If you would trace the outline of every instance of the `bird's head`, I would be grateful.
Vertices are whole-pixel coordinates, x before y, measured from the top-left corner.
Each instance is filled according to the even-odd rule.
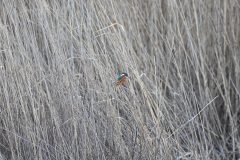
[[[128,74],[124,72],[122,72],[118,78],[118,80],[119,80],[124,77],[128,77]]]
[[[121,72],[121,77],[125,76],[128,77],[128,74],[124,72],[122,74]]]

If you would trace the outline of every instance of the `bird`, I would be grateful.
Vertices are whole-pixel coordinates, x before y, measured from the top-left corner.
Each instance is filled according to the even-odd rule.
[[[118,78],[116,84],[116,86],[122,86],[126,87],[127,80],[128,74],[124,72],[122,72],[120,76]]]

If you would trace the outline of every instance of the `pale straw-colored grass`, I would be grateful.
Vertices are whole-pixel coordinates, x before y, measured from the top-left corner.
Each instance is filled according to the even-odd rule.
[[[25,0],[1,0],[0,5],[0,152],[7,159],[17,160],[36,159],[42,160],[51,159],[64,159],[68,160],[83,159],[195,159],[235,159],[240,158],[239,124],[240,60],[240,3],[236,0],[221,1],[215,0],[210,1],[204,0],[183,1],[167,0],[121,0],[117,1],[105,0],[43,0],[39,1]],[[115,86],[117,78],[121,72],[127,72],[129,76],[127,88]]]

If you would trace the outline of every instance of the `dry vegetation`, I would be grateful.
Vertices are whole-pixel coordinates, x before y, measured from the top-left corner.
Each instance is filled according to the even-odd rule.
[[[238,0],[197,0],[187,1],[165,0],[63,0],[0,0],[0,151],[5,158],[15,160],[38,159],[42,160],[53,159],[59,160],[98,159],[137,159],[236,159],[240,158],[240,136],[239,132],[240,96],[240,4]],[[123,71],[129,73],[129,82],[127,88],[114,86],[118,73]]]

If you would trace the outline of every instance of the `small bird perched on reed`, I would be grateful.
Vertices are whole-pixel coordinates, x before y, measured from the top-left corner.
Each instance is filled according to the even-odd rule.
[[[116,86],[122,86],[126,87],[127,80],[128,74],[124,72],[122,73],[121,74],[118,78],[117,83],[116,81]]]

